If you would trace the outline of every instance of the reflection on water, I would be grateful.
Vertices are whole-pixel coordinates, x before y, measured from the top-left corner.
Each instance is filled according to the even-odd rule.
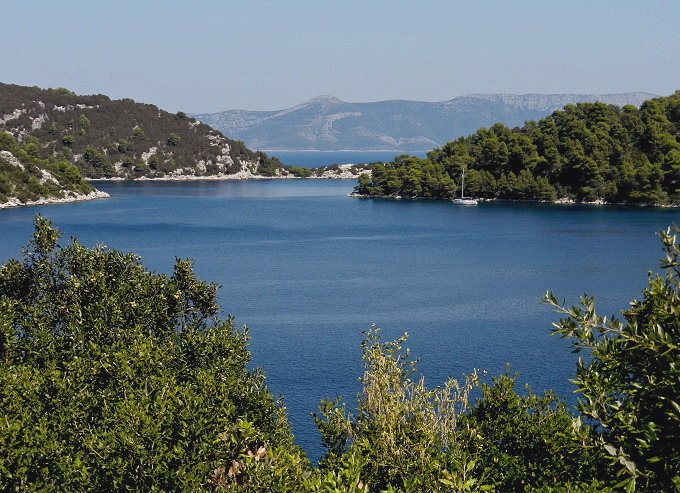
[[[284,197],[337,195],[339,182],[350,192],[355,184],[355,180],[301,180],[297,179],[277,180],[262,179],[250,180],[205,180],[180,181],[172,180],[163,181],[159,180],[131,181],[120,180],[116,181],[104,181],[92,182],[96,187],[103,189],[114,195],[118,192],[160,196],[235,197]]]

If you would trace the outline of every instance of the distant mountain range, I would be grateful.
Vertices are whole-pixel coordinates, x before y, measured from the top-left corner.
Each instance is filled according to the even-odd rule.
[[[568,104],[599,101],[620,106],[627,105],[639,106],[642,102],[656,96],[649,93],[633,92],[618,94],[471,94],[440,102],[429,102],[398,100],[362,103],[349,103],[332,96],[319,96],[294,107],[277,111],[228,110],[223,112],[190,115],[233,138],[242,140],[249,148],[274,151],[279,150],[378,150],[417,151],[428,150],[461,136],[473,133],[480,127],[487,127],[499,122],[509,126],[521,126],[525,121],[540,119]]]

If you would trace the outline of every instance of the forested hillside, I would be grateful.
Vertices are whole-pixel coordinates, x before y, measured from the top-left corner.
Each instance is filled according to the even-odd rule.
[[[639,109],[631,105],[620,107],[598,103],[585,103],[567,106],[538,121],[527,121],[523,127],[509,128],[499,123],[430,151],[425,160],[406,155],[398,156],[393,162],[374,166],[372,177],[362,176],[355,190],[358,194],[370,196],[396,196],[419,198],[449,199],[458,193],[462,170],[466,168],[465,195],[487,199],[603,201],[609,203],[664,204],[680,202],[680,90],[671,96],[652,99],[643,103]]]
[[[85,176],[93,178],[112,177],[134,178],[173,175],[207,176],[237,174],[244,177],[260,174],[265,168],[272,174],[282,166],[262,153],[252,152],[241,142],[226,138],[221,133],[181,112],[171,114],[153,105],[138,103],[130,99],[113,100],[103,95],[77,95],[65,89],[44,89],[0,83],[0,131],[7,131],[19,140],[28,135],[35,137],[45,149],[40,157],[53,156],[76,165]]]
[[[97,191],[83,179],[81,174],[75,166],[63,160],[58,160],[51,156],[41,157],[43,149],[36,138],[27,135],[20,143],[6,132],[0,132],[0,208],[34,203],[79,200],[104,197],[108,195]]]

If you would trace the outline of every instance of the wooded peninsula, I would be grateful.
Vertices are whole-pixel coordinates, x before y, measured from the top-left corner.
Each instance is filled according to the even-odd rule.
[[[450,199],[459,194],[461,175],[465,168],[465,194],[473,197],[492,200],[565,201],[655,205],[679,204],[680,200],[680,90],[672,95],[648,100],[639,109],[633,106],[618,107],[601,103],[584,103],[567,106],[538,121],[527,121],[524,126],[511,129],[500,123],[467,136],[459,138],[429,152],[426,159],[401,154],[389,163],[377,163],[372,166],[372,175],[362,175],[354,192],[359,196],[395,198]]]

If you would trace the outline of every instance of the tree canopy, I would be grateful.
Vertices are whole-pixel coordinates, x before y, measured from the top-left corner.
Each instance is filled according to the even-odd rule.
[[[15,200],[21,203],[46,198],[63,198],[69,194],[86,194],[94,191],[93,187],[85,182],[78,168],[64,160],[58,160],[52,156],[43,156],[42,147],[38,140],[30,136],[25,137],[22,141],[18,141],[8,133],[0,131],[0,204]]]
[[[196,279],[190,261],[177,259],[171,276],[146,271],[137,256],[99,246],[91,250],[74,240],[64,247],[58,246],[59,234],[45,218],[36,218],[34,235],[22,260],[11,260],[0,268],[0,484],[1,490],[120,491],[170,491],[193,490],[219,483],[223,476],[241,474],[238,463],[245,454],[283,446],[292,454],[296,451],[283,409],[270,395],[261,372],[248,370],[247,331],[235,328],[232,318],[218,319],[217,286]]]
[[[369,196],[393,196],[448,199],[458,193],[462,171],[466,169],[465,182],[466,195],[488,199],[539,200],[552,201],[561,197],[577,201],[604,201],[610,203],[638,203],[653,204],[676,203],[680,200],[680,90],[673,95],[645,101],[639,109],[632,106],[619,107],[600,103],[584,103],[569,105],[536,122],[528,120],[523,127],[509,128],[501,124],[479,130],[474,134],[459,138],[429,152],[425,160],[405,155],[395,157],[394,161],[375,168],[372,177],[363,176],[355,189],[356,193]]]

